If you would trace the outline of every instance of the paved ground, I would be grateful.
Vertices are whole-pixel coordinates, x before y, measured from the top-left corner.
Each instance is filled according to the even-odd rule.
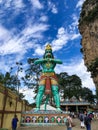
[[[74,120],[74,121],[76,125],[77,126],[73,127],[73,130],[85,130],[86,128],[85,129],[81,129],[80,126],[80,121],[77,119]],[[96,120],[92,120],[91,129],[92,130],[98,130],[98,120],[94,121]]]
[[[21,127],[16,130],[66,130],[66,126],[62,126],[58,125],[60,126],[40,126],[26,127]],[[76,126],[72,128],[74,129],[72,130],[87,130],[85,128],[83,129],[80,128],[80,121],[77,119],[73,119],[74,123],[75,121]],[[92,130],[98,130],[98,120],[95,121],[94,119],[92,122]]]

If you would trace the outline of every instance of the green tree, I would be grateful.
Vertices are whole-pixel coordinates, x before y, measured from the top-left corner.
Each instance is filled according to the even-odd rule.
[[[89,103],[93,103],[95,102],[95,98],[97,99],[98,97],[97,93],[98,95],[98,90],[96,90],[96,94],[97,96],[93,95],[92,91],[88,88],[86,87],[82,87],[82,83],[80,78],[76,75],[72,75],[70,76],[65,72],[61,73],[57,75],[58,76],[58,80],[60,88],[61,93],[63,90],[64,95],[63,96],[64,99],[69,98],[69,99],[74,96],[75,96],[78,100],[80,96],[86,101],[91,102]]]
[[[36,94],[37,93],[38,85],[39,78],[41,71],[40,65],[36,65],[35,66],[34,61],[38,59],[39,58],[30,58],[27,60],[28,66],[28,67],[25,72],[25,76],[23,77],[22,78],[23,81],[25,86],[29,86],[27,87],[34,90],[32,91]]]
[[[0,73],[0,83],[4,86],[10,89],[16,93],[19,94],[19,88],[21,85],[21,81],[20,81],[18,73],[19,73],[20,69],[20,67],[17,68],[13,68],[11,67],[9,72],[7,72],[4,74]],[[18,63],[19,62],[16,62],[16,66]],[[14,69],[14,72],[12,72],[13,70]],[[14,73],[17,72],[16,74]]]
[[[69,98],[73,97],[74,96],[78,99],[80,95],[80,91],[82,87],[80,86],[82,86],[81,79],[76,75],[71,75],[73,76],[69,76],[67,79],[67,89],[68,93],[67,98],[69,94]]]
[[[15,90],[16,88],[16,81],[18,80],[15,75],[11,75],[11,73],[9,72],[4,73],[6,74],[2,74],[1,72],[0,77],[0,83],[4,86],[11,89],[11,90]]]
[[[95,103],[95,99],[94,101],[95,97],[95,94],[94,96],[92,92],[89,88],[85,87],[81,89],[81,97],[86,101],[87,101],[91,103]]]
[[[0,73],[0,82],[3,86],[4,84],[4,74]]]
[[[70,76],[65,72],[62,72],[64,73],[60,73],[58,76],[59,80],[60,89],[63,90],[64,94],[64,97],[62,98],[66,99],[67,97],[70,98],[74,96],[76,96],[76,98],[79,98],[80,93],[79,93],[82,87],[81,86],[81,80],[78,76],[74,75]]]
[[[60,86],[60,89],[64,89],[65,88],[67,84],[67,80],[66,80],[68,76],[69,75],[65,72],[61,72],[63,73],[57,74],[59,86]]]

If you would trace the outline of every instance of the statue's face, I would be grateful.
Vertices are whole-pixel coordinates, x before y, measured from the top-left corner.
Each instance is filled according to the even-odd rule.
[[[45,58],[53,58],[52,55],[52,51],[50,50],[46,50],[45,53]]]

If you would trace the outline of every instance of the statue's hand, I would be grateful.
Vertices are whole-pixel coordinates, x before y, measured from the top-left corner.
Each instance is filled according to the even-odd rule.
[[[48,58],[48,62],[49,60],[50,62],[54,60],[52,58]]]
[[[51,61],[51,58],[48,58],[48,61]]]

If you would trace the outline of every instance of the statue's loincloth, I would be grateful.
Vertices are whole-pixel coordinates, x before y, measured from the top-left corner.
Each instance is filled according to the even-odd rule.
[[[44,85],[45,87],[45,94],[51,94],[51,85],[57,86],[58,84],[57,80],[58,81],[56,74],[52,72],[53,73],[42,73],[42,76],[41,74],[39,85]]]

